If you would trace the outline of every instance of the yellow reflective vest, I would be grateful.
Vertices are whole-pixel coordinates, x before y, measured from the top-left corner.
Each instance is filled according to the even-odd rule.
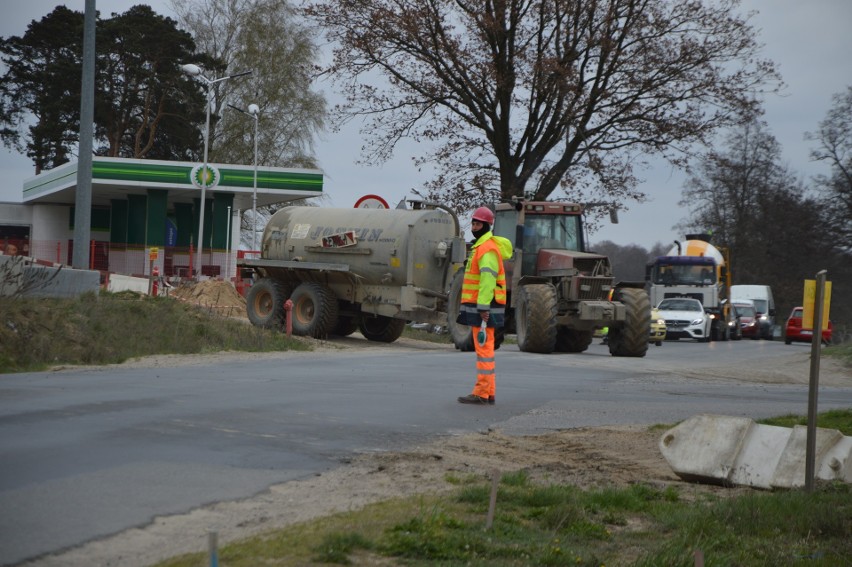
[[[480,237],[473,246],[465,270],[461,296],[461,304],[475,305],[477,311],[486,311],[491,309],[492,301],[502,306],[506,304],[507,294],[506,277],[502,258],[510,258],[513,252],[511,242],[507,239],[492,234],[488,232]]]

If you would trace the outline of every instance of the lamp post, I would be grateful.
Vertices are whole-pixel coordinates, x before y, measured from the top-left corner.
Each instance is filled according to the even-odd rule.
[[[225,277],[226,281],[229,277],[230,267],[230,246],[232,238],[231,229],[231,221],[232,217],[231,212],[231,206],[227,206],[227,213],[228,216],[227,221],[227,225],[226,256],[226,264]]]
[[[240,108],[229,104],[228,106],[244,114],[250,115],[254,120],[254,157],[253,166],[254,170],[252,208],[252,251],[257,250],[256,242],[257,238],[257,214],[256,210],[257,206],[257,185],[258,163],[258,134],[259,108],[257,104],[249,104],[247,112]]]
[[[200,78],[207,85],[207,90],[206,94],[207,100],[205,132],[204,141],[203,168],[201,174],[202,185],[199,218],[198,243],[198,251],[196,261],[196,270],[195,277],[198,278],[201,274],[205,208],[206,191],[209,173],[208,164],[208,152],[210,128],[210,123],[212,96],[212,89],[215,84],[226,80],[251,74],[253,71],[247,71],[223,77],[213,80],[206,77],[199,66],[192,64],[186,64],[181,66],[181,70],[186,74],[191,76]]]

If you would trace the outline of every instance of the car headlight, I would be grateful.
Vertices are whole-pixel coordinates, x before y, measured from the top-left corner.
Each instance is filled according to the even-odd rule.
[[[703,323],[705,319],[701,318],[697,318],[699,319],[694,319],[691,324],[692,325],[699,325]]]
[[[658,325],[665,326],[666,323],[664,319],[657,319],[656,324]]]

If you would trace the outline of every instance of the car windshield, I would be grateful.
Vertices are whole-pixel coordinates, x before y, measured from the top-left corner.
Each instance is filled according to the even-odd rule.
[[[756,314],[754,307],[750,305],[736,305],[737,313],[741,316],[750,317],[754,318]]]
[[[658,309],[672,311],[696,311],[700,312],[703,311],[701,304],[698,301],[685,299],[665,299],[659,304]]]

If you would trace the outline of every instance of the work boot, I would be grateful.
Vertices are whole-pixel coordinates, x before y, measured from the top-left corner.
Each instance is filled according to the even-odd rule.
[[[489,403],[487,398],[480,397],[472,394],[458,398],[458,402],[464,404],[485,405]]]
[[[492,395],[488,397],[488,404],[493,405],[495,405],[496,401],[496,397],[493,395]]]

